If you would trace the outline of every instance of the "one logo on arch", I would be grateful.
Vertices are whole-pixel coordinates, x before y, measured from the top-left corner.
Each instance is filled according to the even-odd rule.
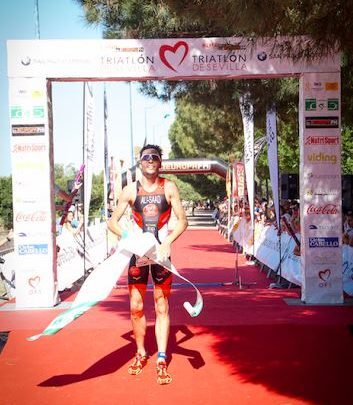
[[[159,50],[159,55],[161,60],[164,65],[175,72],[177,72],[177,68],[182,64],[186,57],[189,51],[189,47],[186,41],[178,41],[174,46],[166,45],[162,45]]]

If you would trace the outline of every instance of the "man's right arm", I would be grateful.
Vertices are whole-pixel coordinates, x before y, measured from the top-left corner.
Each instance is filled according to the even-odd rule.
[[[108,222],[108,229],[119,237],[119,240],[122,236],[123,230],[121,226],[119,225],[119,221],[123,215],[131,199],[131,186],[129,185],[125,187],[124,187],[121,193],[117,206]]]

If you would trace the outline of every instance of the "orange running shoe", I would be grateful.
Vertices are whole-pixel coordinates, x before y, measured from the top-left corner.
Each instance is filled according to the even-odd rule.
[[[165,361],[159,361],[161,362],[157,362],[157,383],[161,385],[165,385],[170,383],[172,382],[172,378],[170,374],[167,371],[167,365]]]
[[[142,356],[141,354],[137,353],[136,354],[133,363],[130,365],[128,369],[128,373],[131,375],[137,375],[141,373],[143,368],[144,367],[148,364],[147,363],[149,357],[147,353],[146,354]]]

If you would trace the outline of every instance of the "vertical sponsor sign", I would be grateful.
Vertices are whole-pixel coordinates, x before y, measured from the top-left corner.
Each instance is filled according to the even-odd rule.
[[[242,198],[246,197],[245,177],[245,173],[244,164],[241,162],[238,162],[234,163],[234,170],[236,183],[235,190],[237,197]]]
[[[341,179],[341,147],[340,130],[341,124],[340,103],[340,73],[303,73],[300,79],[300,133],[301,179],[300,186],[302,246],[301,261],[303,285],[302,292],[302,300],[309,303],[343,303],[341,236],[342,238]],[[328,265],[323,258],[328,256],[332,259]]]
[[[58,301],[56,281],[55,252],[55,214],[52,196],[53,190],[51,179],[50,161],[52,160],[52,142],[48,128],[47,94],[46,79],[23,78],[23,79],[9,79],[10,124],[11,128],[11,156],[12,164],[14,231],[16,282],[16,308],[53,307]]]
[[[110,208],[113,209],[115,208],[116,204],[115,182],[116,176],[116,167],[115,163],[114,158],[115,157],[111,156],[111,162],[109,168],[109,192]]]
[[[240,108],[242,116],[244,129],[244,157],[245,173],[249,204],[251,217],[251,222],[253,226],[254,222],[254,131],[253,110],[253,106],[246,96],[240,98]]]
[[[85,82],[84,85],[84,162],[85,166],[84,179],[84,205],[85,227],[87,230],[92,187],[93,167],[95,155],[95,148],[94,125],[94,98],[93,91],[91,83]]]
[[[276,119],[276,111],[274,108],[267,111],[266,116],[266,130],[268,150],[268,157],[270,176],[272,190],[277,222],[278,229],[280,229],[280,220],[279,197],[279,182],[278,175],[279,171],[278,166],[278,151]]]
[[[105,83],[104,85],[104,166],[103,181],[104,203],[104,217],[108,219],[108,178],[109,174],[108,147],[108,131],[107,126],[108,114],[107,97]]]

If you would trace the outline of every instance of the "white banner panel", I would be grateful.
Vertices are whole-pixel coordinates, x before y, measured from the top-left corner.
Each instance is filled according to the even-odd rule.
[[[302,247],[302,263],[303,279],[302,300],[309,303],[343,303],[342,284],[342,254],[341,250],[342,236],[341,181],[341,149],[340,130],[341,126],[340,103],[340,73],[306,73],[301,76],[300,83],[300,134],[301,174],[300,195]],[[329,265],[318,259],[323,255],[330,256],[332,260]]]
[[[52,154],[48,128],[47,96],[46,79],[11,79],[9,85],[12,167],[13,196],[14,236],[16,271],[16,308],[51,307],[58,302],[56,282],[56,274],[54,262],[55,251],[53,229],[55,229],[53,215],[52,187],[50,164]]]
[[[62,234],[57,237],[57,244],[60,248],[57,258],[57,267],[58,289],[60,291],[70,287],[74,282],[81,278],[84,274],[86,269],[93,269],[99,264],[104,261],[107,255],[106,228],[106,223],[101,223],[97,225],[88,227],[85,239],[85,247],[82,233],[74,235],[69,231],[63,230]],[[84,260],[84,253],[87,255]]]
[[[230,38],[154,39],[100,40],[8,40],[8,71],[10,77],[14,77],[87,78],[115,78],[119,79],[134,78],[164,79],[171,78],[218,78],[234,77],[294,75],[304,72],[339,71],[340,67],[340,59],[339,54],[310,62],[303,61],[296,63],[289,59],[279,55],[272,40],[263,40],[259,39],[256,43],[242,38]],[[283,37],[276,40],[279,47],[290,39]]]

